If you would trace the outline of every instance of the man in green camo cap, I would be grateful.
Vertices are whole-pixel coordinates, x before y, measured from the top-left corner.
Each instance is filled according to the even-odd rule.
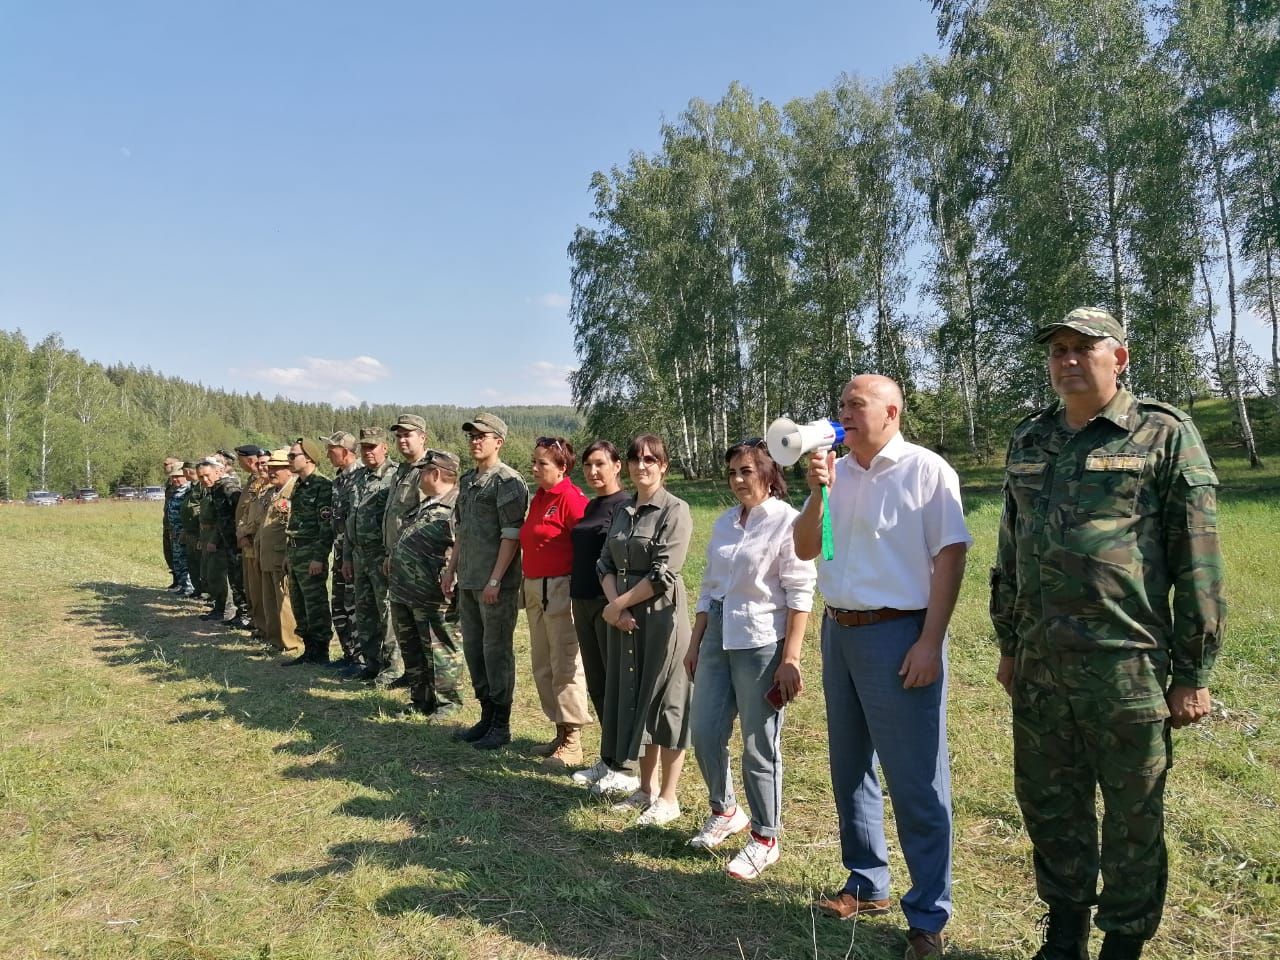
[[[288,457],[297,479],[291,498],[286,530],[286,551],[292,611],[305,648],[302,656],[283,665],[290,666],[303,663],[328,664],[332,625],[326,577],[334,536],[332,520],[332,481],[317,472],[317,463],[325,456],[323,448],[315,440],[301,438],[290,447]]]
[[[1018,423],[1009,446],[996,563],[991,574],[991,613],[1001,653],[997,678],[1012,698],[1016,792],[1033,846],[1038,894],[1050,909],[1039,960],[1086,960],[1091,906],[1104,938],[1099,960],[1137,959],[1160,923],[1168,874],[1163,827],[1163,791],[1172,756],[1171,729],[1199,721],[1210,709],[1208,678],[1222,638],[1225,614],[1216,509],[1216,476],[1197,430],[1187,414],[1161,402],[1135,397],[1118,382],[1130,361],[1123,326],[1105,310],[1085,307],[1039,329],[1033,339],[1048,346],[1048,371],[1058,402]],[[1104,811],[1100,851],[1095,813],[1095,793],[1101,789]]]

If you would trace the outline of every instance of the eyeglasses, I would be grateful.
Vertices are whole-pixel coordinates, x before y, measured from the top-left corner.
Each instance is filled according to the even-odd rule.
[[[473,443],[483,441],[484,439],[496,435],[489,432],[473,432],[467,434],[468,440]]]
[[[295,452],[290,452],[287,458],[291,460],[305,455],[301,452],[293,453]]]
[[[660,463],[660,459],[652,454],[644,454],[629,458],[630,461],[640,463],[651,466]]]

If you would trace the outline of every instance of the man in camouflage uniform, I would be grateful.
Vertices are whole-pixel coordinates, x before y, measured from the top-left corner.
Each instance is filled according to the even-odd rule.
[[[206,593],[211,604],[210,608],[200,620],[222,622],[225,617],[228,594],[228,585],[226,563],[222,556],[222,535],[219,527],[217,505],[213,489],[224,478],[225,464],[216,454],[201,460],[197,466],[197,476],[204,493],[199,502],[200,542],[201,570]]]
[[[169,532],[174,583],[169,589],[185,596],[194,592],[187,566],[186,551],[183,541],[182,510],[189,492],[189,482],[180,462],[176,462],[169,466],[165,494],[164,519]]]
[[[499,458],[508,431],[505,422],[492,413],[481,413],[463,425],[475,465],[460,480],[456,512],[456,543],[441,584],[449,599],[457,589],[464,653],[475,693],[481,704],[481,718],[476,724],[455,736],[479,749],[495,749],[510,742],[510,715],[515,683],[513,636],[519,608],[520,566],[518,562],[519,530],[528,508],[529,492],[523,477]]]
[[[203,557],[203,545],[201,539],[200,511],[205,489],[199,482],[195,463],[185,462],[183,468],[188,481],[188,493],[183,503],[181,512],[183,532],[183,542],[186,554],[191,587],[183,592],[184,596],[198,598],[205,596],[205,583],[202,575]]]
[[[257,444],[245,444],[236,448],[235,453],[240,466],[247,474],[245,487],[236,499],[233,514],[234,540],[235,544],[234,557],[229,567],[229,576],[234,592],[237,576],[240,584],[236,618],[230,624],[241,629],[254,630],[253,614],[254,596],[258,590],[256,571],[252,556],[252,542],[249,543],[250,555],[247,559],[244,552],[245,542],[243,527],[246,513],[250,508],[254,498],[266,484],[265,478],[260,478],[257,465],[259,456],[266,456],[268,452]],[[246,562],[253,569],[255,576],[246,576]]]
[[[293,491],[298,479],[291,469],[288,447],[272,451],[267,460],[266,468],[271,488],[262,522],[255,538],[254,549],[260,571],[266,643],[285,653],[298,653],[304,649],[299,637],[290,599],[287,569],[287,542],[286,531]]]
[[[1033,846],[1038,894],[1050,909],[1040,960],[1087,960],[1090,907],[1097,903],[1096,925],[1105,933],[1100,960],[1137,958],[1161,919],[1168,871],[1163,828],[1163,792],[1172,754],[1170,729],[1196,722],[1209,712],[1208,677],[1221,640],[1225,610],[1216,515],[1216,477],[1195,426],[1184,412],[1160,402],[1136,398],[1117,383],[1129,360],[1123,327],[1105,311],[1084,308],[1038,330],[1035,341],[1049,344],[1049,375],[1060,402],[1023,420],[1015,429],[1008,453],[996,566],[992,570],[991,611],[1001,654],[997,678],[1012,697],[1016,792]],[[1100,788],[1104,810],[1100,856],[1095,815],[1095,793]]]
[[[390,613],[403,657],[413,707],[399,716],[403,720],[422,713],[438,721],[456,714],[462,707],[458,684],[462,663],[457,627],[457,606],[446,601],[439,582],[453,541],[453,516],[457,495],[459,460],[453,453],[429,450],[418,481],[422,500],[405,515],[405,525],[391,555],[389,583]]]
[[[293,444],[289,452],[291,466],[298,479],[293,491],[286,528],[287,556],[292,610],[305,648],[303,655],[284,664],[290,666],[302,663],[327,664],[332,633],[331,613],[326,585],[327,564],[331,553],[334,533],[332,522],[332,482],[316,471],[317,461],[325,455],[317,441],[303,438]]]
[[[353,584],[356,610],[356,633],[359,638],[364,665],[361,671],[352,675],[374,681],[385,669],[394,677],[404,672],[393,636],[388,626],[384,531],[383,526],[387,496],[395,474],[395,465],[388,460],[384,429],[377,427],[365,427],[360,430],[361,469],[356,473],[351,508],[346,520],[343,563],[344,575]]]
[[[236,511],[242,491],[231,458],[226,458],[221,475],[209,490],[209,497],[212,502],[216,536],[214,543],[206,545],[206,562],[213,561],[215,582],[226,581],[232,601],[236,609],[236,617],[223,622],[229,627],[243,627],[247,622],[247,602],[244,591],[239,545],[236,539]],[[227,594],[223,594],[224,605]]]
[[[420,473],[427,461],[427,437],[425,420],[417,415],[402,414],[389,429],[393,432],[401,459],[387,493],[383,524],[384,553],[383,574],[389,574],[390,555],[403,528],[405,515],[418,504],[420,497],[418,484]],[[374,681],[375,685],[384,687],[405,686],[403,654],[395,634],[394,624],[387,623],[386,662]]]
[[[170,478],[174,477],[173,470],[181,467],[182,461],[178,458],[171,456],[163,458],[163,474],[166,479],[165,492],[165,509],[162,515],[162,548],[166,564],[172,575],[172,580],[167,589],[181,591],[183,586],[178,571],[175,567],[173,530],[167,519],[169,515],[169,505],[175,494],[175,488]]]
[[[265,639],[267,635],[267,615],[264,608],[265,603],[262,587],[261,567],[256,548],[256,539],[268,506],[275,493],[268,477],[267,464],[270,455],[263,448],[254,446],[249,453],[242,455],[250,474],[248,486],[241,496],[236,513],[236,534],[241,556],[243,582],[249,605],[249,618],[253,636],[257,639]]]
[[[343,655],[334,665],[344,667],[355,667],[360,659],[360,646],[354,621],[355,607],[354,586],[344,575],[344,549],[346,519],[351,510],[356,474],[361,466],[356,454],[356,441],[353,435],[344,431],[337,431],[330,436],[317,438],[325,445],[327,457],[334,468],[333,497],[334,554],[331,587],[331,612],[333,624]]]

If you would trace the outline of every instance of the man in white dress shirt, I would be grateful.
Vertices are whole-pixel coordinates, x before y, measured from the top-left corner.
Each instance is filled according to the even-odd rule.
[[[889,909],[890,885],[881,788],[875,767],[878,756],[894,805],[899,840],[913,883],[900,902],[908,923],[908,960],[942,955],[943,929],[951,914],[951,805],[946,730],[946,631],[958,594],[971,537],[965,527],[957,474],[939,455],[902,439],[899,426],[903,403],[900,387],[886,376],[864,375],[851,379],[842,392],[839,415],[849,453],[837,460],[833,451],[816,451],[809,459],[808,482],[812,492],[793,528],[796,553],[801,560],[819,557],[824,506],[819,489],[827,485],[835,550],[833,560],[818,560],[818,585],[827,603],[821,634],[831,774],[839,820],[842,858],[850,876],[841,892],[816,904],[825,913],[843,919],[885,913]]]

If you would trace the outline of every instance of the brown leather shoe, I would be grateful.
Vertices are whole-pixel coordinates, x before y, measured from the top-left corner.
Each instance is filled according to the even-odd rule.
[[[910,927],[907,936],[908,945],[904,955],[904,960],[924,960],[941,957],[945,947],[945,938],[941,932],[932,932]]]
[[[888,912],[890,903],[889,899],[863,901],[847,891],[843,891],[829,899],[820,899],[815,902],[814,906],[827,915],[843,921],[859,917],[881,915]]]

